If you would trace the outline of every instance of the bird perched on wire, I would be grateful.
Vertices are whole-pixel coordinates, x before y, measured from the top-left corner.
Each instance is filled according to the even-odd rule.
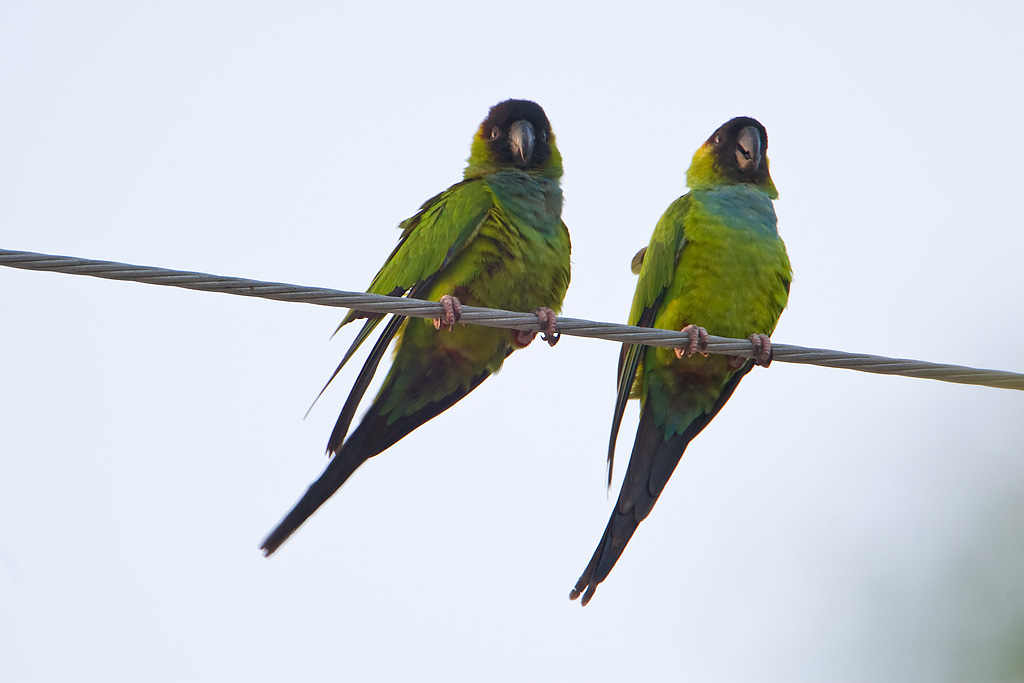
[[[507,355],[530,343],[536,333],[458,324],[462,304],[536,313],[546,341],[556,343],[556,317],[570,281],[570,237],[561,217],[563,197],[560,185],[562,162],[546,113],[535,102],[512,99],[494,105],[475,133],[463,180],[425,202],[415,215],[401,223],[401,239],[368,288],[368,292],[441,301],[445,315],[434,321],[393,316],[384,327],[357,378],[329,440],[326,451],[333,457],[325,470],[260,546],[268,557],[341,486],[362,463],[390,447],[419,426],[451,407],[501,367]],[[391,341],[396,340],[394,359],[380,390],[357,427],[348,434],[356,409]],[[370,315],[331,380],[375,329],[382,317]],[[365,315],[352,312],[342,321],[342,326]]]
[[[658,222],[649,245],[634,257],[633,268],[640,275],[629,318],[629,324],[685,331],[689,336],[688,348],[676,350],[625,344],[620,354],[617,394],[608,453],[608,482],[610,486],[615,442],[628,398],[640,397],[640,418],[633,448],[620,493],[597,549],[569,597],[587,604],[610,572],[642,520],[648,516],[690,441],[715,417],[754,364],[767,365],[771,359],[771,335],[787,303],[792,273],[785,247],[777,232],[777,220],[772,201],[779,196],[769,173],[766,130],[756,119],[738,116],[718,128],[696,152],[686,176],[691,191],[671,204]],[[752,339],[754,359],[705,354],[708,331],[719,336]]]

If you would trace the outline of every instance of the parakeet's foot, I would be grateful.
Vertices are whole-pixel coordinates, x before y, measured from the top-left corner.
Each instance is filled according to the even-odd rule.
[[[771,364],[773,354],[771,342],[769,335],[759,334],[752,334],[749,338],[753,346],[755,363],[760,366],[767,367]]]
[[[543,331],[542,339],[553,347],[558,341],[561,338],[557,331],[557,318],[555,313],[550,308],[544,307],[538,307],[532,311],[538,318]],[[517,345],[521,347],[528,346],[535,337],[537,333],[533,331],[517,331],[515,340]]]
[[[751,341],[753,348],[753,359],[756,365],[768,367],[772,360],[772,349],[770,336],[762,334],[753,334],[747,338]],[[740,368],[746,362],[746,358],[738,356],[731,356],[729,359],[729,368],[733,370]]]
[[[456,323],[461,319],[462,309],[461,303],[458,298],[450,295],[443,295],[439,300],[444,310],[444,317],[433,320],[435,329],[440,330],[443,326],[450,331]]]
[[[557,331],[557,318],[555,313],[550,308],[544,307],[538,307],[533,311],[537,316],[543,328],[542,340],[547,342],[550,347],[555,346],[560,339],[560,335]]]
[[[677,358],[692,357],[695,353],[699,353],[703,356],[707,357],[706,349],[708,342],[708,333],[705,328],[697,326],[693,324],[689,324],[680,331],[688,335],[689,341],[686,348],[678,348],[674,349]]]

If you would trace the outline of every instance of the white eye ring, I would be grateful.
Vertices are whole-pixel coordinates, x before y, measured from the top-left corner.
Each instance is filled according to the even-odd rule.
[[[497,126],[493,126],[490,132],[490,139],[494,140],[498,138],[500,134],[500,130]]]

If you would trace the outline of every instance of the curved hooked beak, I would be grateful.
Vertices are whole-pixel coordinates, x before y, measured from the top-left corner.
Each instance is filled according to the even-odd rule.
[[[508,137],[514,163],[517,165],[524,166],[530,163],[533,154],[535,141],[535,134],[533,126],[528,120],[517,120],[512,125],[509,131]]]
[[[739,167],[742,172],[750,173],[754,173],[760,165],[762,158],[762,143],[758,129],[752,126],[747,126],[741,130],[737,136],[737,143],[736,156]]]

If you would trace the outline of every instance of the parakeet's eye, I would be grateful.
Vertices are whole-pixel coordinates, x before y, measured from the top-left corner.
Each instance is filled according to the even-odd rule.
[[[723,133],[718,133],[715,135],[714,144],[717,146],[722,144],[724,137]]]
[[[546,130],[542,130],[541,133],[541,137],[543,141],[547,141],[548,137],[548,134]]]
[[[500,134],[500,130],[497,126],[493,126],[490,132],[490,138],[493,140],[498,138]]]

